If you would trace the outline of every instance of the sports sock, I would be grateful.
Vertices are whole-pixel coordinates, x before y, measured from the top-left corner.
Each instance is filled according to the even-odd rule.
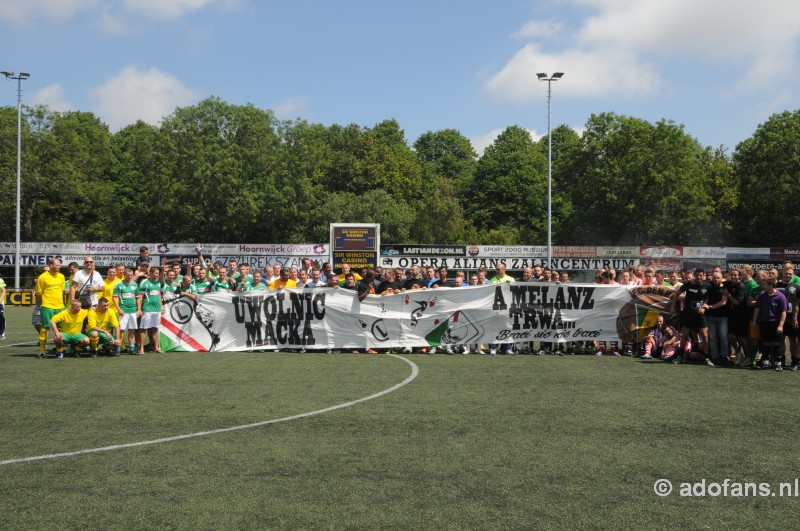
[[[39,333],[39,347],[41,353],[45,352],[47,340],[47,330],[43,328]]]

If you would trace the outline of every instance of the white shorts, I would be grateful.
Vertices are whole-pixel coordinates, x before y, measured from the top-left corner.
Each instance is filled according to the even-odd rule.
[[[141,329],[145,329],[158,328],[160,323],[161,313],[159,312],[145,312],[142,316],[139,327]]]
[[[133,313],[127,314],[123,313],[118,316],[120,330],[136,330],[138,327],[137,314]]]

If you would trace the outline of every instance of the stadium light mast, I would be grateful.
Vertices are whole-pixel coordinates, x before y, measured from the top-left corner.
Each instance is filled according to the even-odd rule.
[[[552,149],[551,126],[551,98],[552,92],[551,87],[551,83],[560,79],[565,74],[562,72],[556,72],[549,76],[545,73],[536,73],[537,77],[540,82],[547,82],[547,87],[548,115],[547,119],[548,141],[548,197],[547,201],[548,205],[547,222],[547,267],[552,268]]]
[[[29,78],[31,73],[25,72],[19,72],[16,76],[14,72],[6,71],[1,72],[8,80],[16,79],[18,83],[17,94],[17,115],[18,120],[17,127],[17,160],[16,183],[16,218],[15,259],[15,289],[21,289],[20,280],[20,252],[21,204],[21,105],[22,97],[21,82]]]

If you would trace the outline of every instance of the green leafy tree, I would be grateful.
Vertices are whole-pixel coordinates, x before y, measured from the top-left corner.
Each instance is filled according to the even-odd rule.
[[[635,118],[605,113],[590,118],[582,138],[582,147],[563,168],[562,181],[571,192],[572,216],[570,224],[575,228],[575,243],[588,243],[618,245],[661,244],[690,244],[703,238],[704,224],[710,220],[713,213],[701,161],[702,149],[696,141],[684,132],[682,126],[663,120],[654,124]]]
[[[474,178],[467,192],[468,214],[480,231],[490,231],[494,229],[515,227],[515,231],[523,242],[534,242],[546,239],[547,195],[546,158],[535,145],[527,130],[517,126],[511,126],[501,133],[491,146],[487,147],[477,165]]]
[[[258,109],[251,105],[238,106],[228,104],[216,98],[209,98],[194,106],[181,108],[163,121],[162,128],[174,153],[175,204],[180,205],[180,210],[174,214],[180,222],[173,237],[180,240],[203,239],[207,241],[230,242],[274,241],[277,236],[282,236],[285,224],[282,220],[293,199],[292,186],[281,173],[280,140],[275,130],[277,124],[272,112]]]
[[[324,194],[321,203],[314,211],[309,213],[310,225],[314,230],[309,234],[313,241],[326,241],[330,238],[329,223],[381,223],[381,240],[387,242],[410,242],[411,229],[415,219],[414,210],[408,204],[393,197],[385,190],[369,190],[358,194],[347,192],[332,192]]]
[[[331,149],[326,140],[328,130],[320,124],[311,124],[303,120],[292,122],[283,122],[278,128],[278,133],[281,139],[280,162],[276,174],[284,192],[284,212],[277,221],[276,228],[284,235],[280,238],[284,241],[315,241],[308,236],[317,228],[312,226],[313,221],[309,213],[314,211],[320,204],[323,193],[323,181],[325,162],[329,157]]]
[[[566,125],[560,125],[551,130],[552,142],[551,148],[552,162],[552,184],[551,182],[553,243],[568,244],[575,241],[574,226],[563,222],[572,216],[571,187],[576,184],[569,182],[569,173],[565,169],[573,158],[581,148],[581,139],[575,130]],[[548,136],[544,135],[535,145],[545,158],[548,153]]]
[[[740,189],[738,177],[735,172],[733,164],[724,147],[721,146],[717,148],[706,147],[700,155],[700,159],[705,176],[710,209],[714,214],[701,232],[705,238],[699,242],[714,245],[736,245],[738,239],[734,232],[735,219],[739,208],[739,199]]]
[[[445,244],[475,242],[478,234],[471,221],[467,219],[462,202],[464,192],[472,181],[477,161],[477,155],[470,141],[456,130],[448,129],[440,131],[423,133],[413,145],[422,171],[420,199],[415,202],[416,218],[412,232],[412,241],[417,242],[437,242]]]
[[[429,131],[421,135],[413,146],[420,164],[425,172],[427,178],[434,176],[443,177],[453,182],[460,189],[466,188],[473,179],[478,157],[469,139],[456,130],[452,129],[447,129],[434,132]]]
[[[735,218],[735,228],[742,244],[747,245],[769,246],[800,245],[797,229],[800,219],[800,121],[800,111],[786,112],[774,115],[758,127],[753,136],[738,145],[733,157],[735,171],[741,183],[740,200]]]
[[[22,221],[23,241],[74,241],[110,238],[114,233],[101,209],[113,191],[111,175],[115,160],[110,133],[107,126],[91,113],[77,111],[62,113],[51,112],[45,107],[39,106],[26,110],[27,133],[24,142]]]
[[[419,194],[418,185],[421,173],[419,164],[413,151],[407,145],[403,132],[395,120],[386,120],[371,128],[361,128],[354,124],[344,127],[338,125],[330,126],[328,134],[328,143],[331,149],[322,180],[326,190],[360,193],[366,190],[379,189],[385,190],[398,199],[416,199]]]
[[[116,230],[122,239],[133,241],[148,241],[152,239],[154,227],[168,227],[177,234],[185,231],[185,224],[191,222],[184,217],[185,205],[178,201],[177,192],[181,189],[174,163],[177,158],[174,147],[162,130],[138,120],[116,133],[113,138],[117,156],[114,197],[108,203],[110,214],[115,221]]]
[[[17,111],[15,107],[0,107],[0,219],[7,221],[0,225],[0,241],[15,241],[15,223],[16,205],[16,172],[17,134]],[[23,142],[27,142],[28,137],[27,132]]]

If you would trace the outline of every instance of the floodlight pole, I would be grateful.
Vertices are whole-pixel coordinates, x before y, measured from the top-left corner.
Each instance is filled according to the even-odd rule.
[[[15,263],[15,282],[14,286],[17,290],[21,289],[20,278],[20,248],[21,244],[20,239],[21,217],[21,104],[22,98],[21,81],[29,78],[30,74],[26,72],[20,72],[16,76],[14,72],[5,71],[1,72],[9,80],[14,79],[18,81],[17,98],[17,116],[18,120],[17,127],[17,158],[16,181],[16,208]]]
[[[541,81],[546,81],[548,87],[547,91],[548,111],[547,121],[548,141],[548,182],[547,201],[548,205],[547,222],[547,267],[552,269],[552,147],[551,124],[551,94],[552,96],[551,83],[558,80],[565,74],[562,72],[557,72],[549,76],[545,73],[537,73],[537,78]]]

